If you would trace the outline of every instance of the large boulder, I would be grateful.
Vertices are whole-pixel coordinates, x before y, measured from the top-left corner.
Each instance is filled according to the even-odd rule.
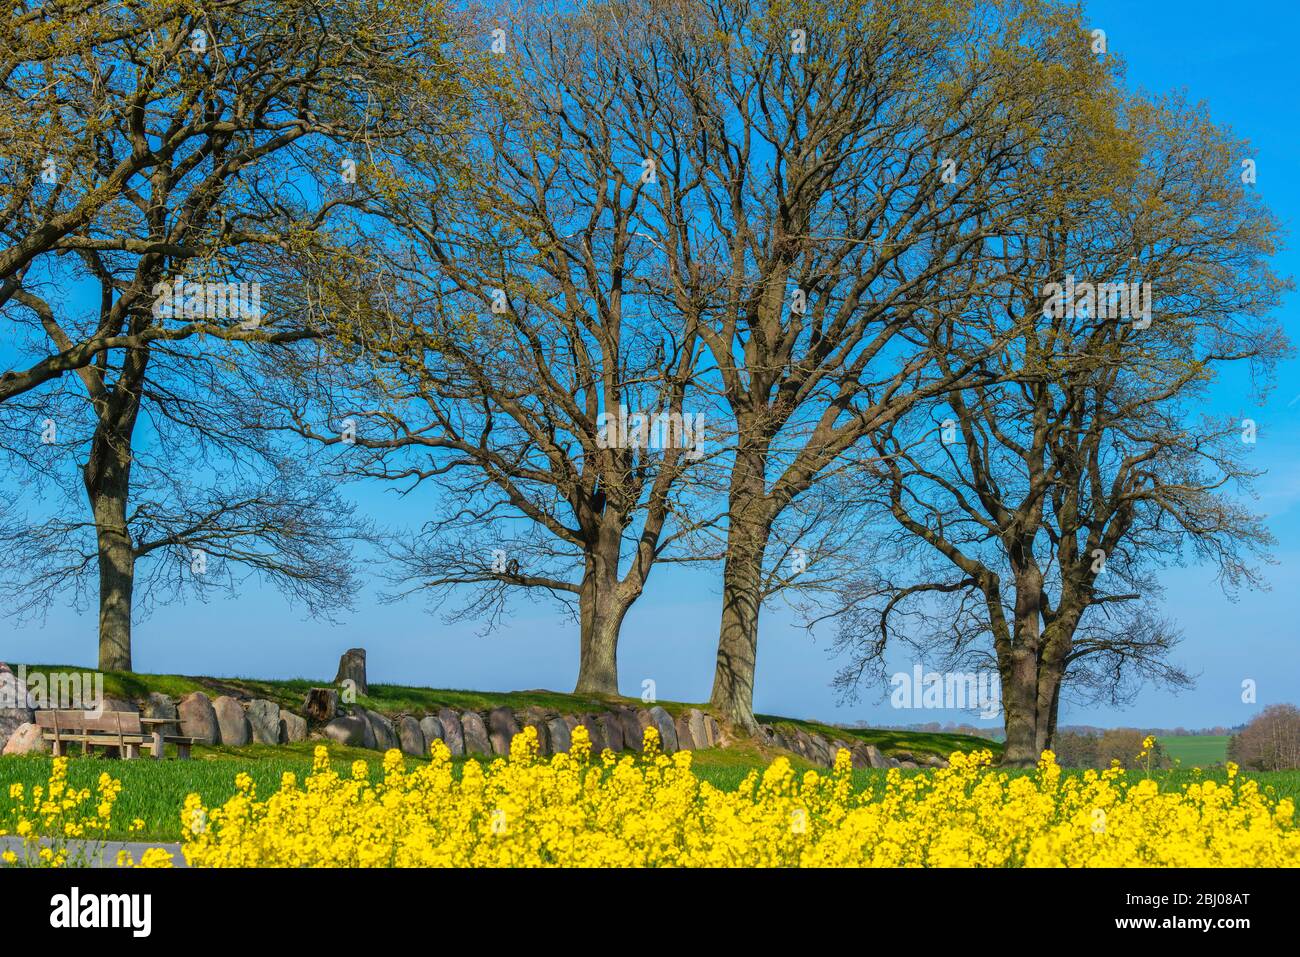
[[[661,748],[665,754],[673,753],[679,749],[674,721],[665,709],[660,706],[656,705],[649,710],[649,715],[653,724],[659,732]]]
[[[606,747],[617,753],[623,751],[625,746],[624,741],[622,724],[618,716],[610,711],[596,717]]]
[[[428,746],[422,729],[419,722],[410,715],[402,715],[397,719],[396,726],[400,748],[406,754],[418,757],[429,757]]]
[[[486,756],[491,756],[492,748],[486,727],[481,716],[475,711],[466,711],[461,716],[461,724],[464,737],[465,754],[469,755],[474,754]]]
[[[282,709],[280,713],[280,743],[295,743],[307,740],[308,727],[306,719],[300,716]]]
[[[42,729],[33,723],[24,723],[16,728],[9,736],[0,753],[4,755],[19,755],[42,752],[46,751],[46,743],[43,738]]]
[[[444,733],[442,723],[436,716],[431,715],[427,715],[419,720],[419,726],[425,738],[426,745],[431,746],[433,741],[438,740],[443,740]]]
[[[196,691],[186,695],[178,701],[177,708],[181,735],[192,737],[199,743],[210,745],[220,743],[220,732],[216,714],[212,702],[204,692]]]
[[[280,744],[280,709],[277,703],[264,699],[251,699],[247,706],[247,715],[254,743],[262,744]]]
[[[309,689],[303,704],[305,716],[311,721],[318,724],[327,723],[338,715],[339,695],[337,690],[333,688],[322,688],[318,687]]]
[[[868,744],[863,748],[870,767],[880,769],[885,769],[894,766],[891,760],[886,756],[874,745]]]
[[[253,737],[248,718],[242,705],[234,698],[224,695],[218,697],[211,703],[217,720],[221,743],[225,745],[242,746],[249,744]]]
[[[640,715],[644,713],[632,708],[625,708],[616,712],[623,732],[624,748],[640,753],[643,748],[643,730],[645,726],[640,722]]]
[[[326,737],[346,746],[373,749],[377,746],[371,724],[359,715],[341,715],[328,722],[323,728],[323,732]]]
[[[451,708],[443,708],[438,713],[437,717],[443,727],[444,735],[443,739],[453,757],[459,757],[465,754],[464,734],[460,718]]]
[[[587,714],[580,718],[579,723],[587,729],[591,748],[591,754],[598,756],[608,745],[595,714]]]
[[[4,663],[0,663],[0,747],[4,746],[9,738],[22,726],[34,722],[34,714],[25,682]]]
[[[726,745],[723,733],[718,723],[714,717],[710,715],[705,715],[704,720],[706,735],[708,742],[708,747],[722,747]]]
[[[172,719],[176,721],[175,725],[162,725],[164,733],[175,733],[179,723],[177,704],[171,697],[163,693],[151,692],[144,703],[143,713],[145,717],[161,719]]]
[[[684,713],[674,718],[674,726],[679,750],[695,750],[697,746],[692,736],[688,719]]]
[[[348,649],[341,657],[334,684],[340,685],[348,681],[352,682],[358,695],[364,695],[368,693],[368,687],[366,673],[366,653],[364,649],[358,648]]]
[[[501,756],[508,756],[511,743],[514,737],[520,730],[514,714],[509,708],[500,707],[490,710],[488,717],[487,728],[490,742],[494,753]]]
[[[558,716],[549,720],[546,725],[550,742],[552,754],[568,753],[571,746],[571,736],[568,724]]]
[[[140,709],[138,705],[135,701],[123,698],[110,696],[104,696],[102,703],[102,709],[103,713],[118,712],[136,714],[140,713]]]
[[[715,742],[712,737],[708,728],[705,714],[698,709],[689,709],[682,715],[686,720],[689,735],[696,749],[707,749],[715,746]],[[679,746],[681,736],[679,732]]]
[[[354,711],[370,725],[377,749],[385,751],[399,747],[400,743],[396,729],[391,721],[386,717],[372,710],[357,706]]]
[[[535,729],[538,739],[538,756],[547,756],[553,753],[548,726],[548,716],[544,710],[536,706],[531,706],[524,711],[522,715],[517,717],[523,728],[530,727]]]

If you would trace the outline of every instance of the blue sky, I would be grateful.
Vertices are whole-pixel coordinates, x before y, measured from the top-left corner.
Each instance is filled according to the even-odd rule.
[[[446,625],[415,597],[395,606],[378,603],[372,586],[337,626],[305,619],[270,589],[252,588],[233,599],[161,608],[135,627],[135,667],[141,671],[330,678],[341,650],[358,645],[368,648],[371,680],[490,690],[542,688],[570,691],[577,668],[576,626],[550,605],[522,602],[508,623],[482,636],[475,624]],[[1294,361],[1281,368],[1276,387],[1263,407],[1253,409],[1233,382],[1223,383],[1212,397],[1218,409],[1250,415],[1260,423],[1254,462],[1268,473],[1258,482],[1259,502],[1278,541],[1268,592],[1247,594],[1235,603],[1225,600],[1208,568],[1180,567],[1165,572],[1166,613],[1180,624],[1186,636],[1176,658],[1199,677],[1195,688],[1177,695],[1145,690],[1125,711],[1065,706],[1062,723],[1195,727],[1240,723],[1271,702],[1300,700],[1300,364]],[[1106,31],[1110,50],[1126,60],[1129,85],[1154,92],[1180,89],[1209,103],[1213,116],[1250,140],[1257,151],[1258,189],[1288,230],[1290,246],[1275,262],[1278,273],[1300,277],[1300,97],[1294,75],[1296,42],[1300,37],[1300,5],[1288,2],[1235,5],[1192,0],[1166,2],[1118,0],[1087,4],[1089,23]],[[654,680],[660,698],[699,701],[710,694],[719,610],[718,576],[715,570],[658,569],[626,622],[619,654],[621,690],[639,695],[644,679]],[[839,663],[827,656],[830,635],[810,636],[778,609],[763,618],[755,705],[760,712],[884,724],[970,719],[960,712],[895,711],[879,694],[868,692],[857,705],[838,706],[830,682]],[[0,621],[0,660],[95,663],[95,615],[54,610],[44,624]],[[417,493],[398,504],[380,492],[360,493],[361,506],[387,520],[433,503]],[[1293,338],[1300,340],[1300,297],[1290,296],[1282,317]],[[1258,682],[1258,703],[1241,702],[1241,683],[1247,678]]]

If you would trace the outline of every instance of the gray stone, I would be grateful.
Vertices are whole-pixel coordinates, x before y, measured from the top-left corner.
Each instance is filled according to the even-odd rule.
[[[651,720],[659,732],[661,749],[666,754],[670,754],[678,750],[678,744],[675,726],[672,718],[665,709],[657,705],[648,710]]]
[[[102,709],[104,713],[113,712],[119,712],[135,714],[141,713],[137,702],[127,699],[109,696],[104,696]]]
[[[538,739],[538,756],[547,756],[552,753],[547,714],[543,709],[535,706],[529,706],[517,719],[523,728],[531,727],[535,729]]]
[[[640,753],[643,748],[643,726],[640,722],[639,717],[640,712],[632,708],[625,708],[616,712],[623,732],[623,741],[625,749],[631,750]]]
[[[357,694],[364,695],[368,693],[368,687],[366,673],[366,653],[364,649],[358,648],[348,649],[341,657],[338,670],[334,683],[341,686],[346,682],[353,682]]]
[[[281,743],[294,743],[306,740],[308,727],[306,719],[291,712],[281,709],[280,714],[280,737]]]
[[[927,755],[924,760],[924,764],[930,767],[937,768],[945,768],[949,767],[949,762],[945,759],[937,755]]]
[[[388,718],[372,710],[357,706],[354,711],[370,725],[375,741],[375,749],[385,751],[399,747],[399,741],[396,729]]]
[[[254,743],[272,745],[280,743],[280,708],[275,702],[264,699],[251,699],[247,706],[247,716]]]
[[[6,755],[19,755],[44,752],[46,748],[46,743],[43,738],[42,729],[33,723],[23,723],[12,732],[5,743],[1,754]]]
[[[397,719],[396,728],[400,747],[403,753],[418,757],[429,757],[429,751],[425,736],[420,724],[415,718],[409,715],[402,715]]]
[[[689,733],[689,737],[693,743],[693,748],[704,749],[714,747],[714,742],[711,738],[704,713],[698,709],[689,709],[684,713]],[[679,744],[681,736],[679,731]]]
[[[919,766],[916,762],[909,760],[904,760],[899,762],[898,766],[901,768],[916,768]]]
[[[571,736],[568,725],[560,716],[547,721],[547,728],[553,754],[568,753],[571,746]]]
[[[492,748],[495,754],[508,757],[513,738],[520,730],[514,714],[509,708],[503,707],[493,708],[489,713],[487,727]]]
[[[218,697],[211,703],[218,723],[220,741],[223,745],[242,746],[249,744],[252,738],[250,723],[240,702],[229,696],[222,695]]]
[[[304,699],[304,711],[306,716],[310,721],[320,724],[327,723],[338,715],[339,695],[335,688],[310,688]]]
[[[683,713],[676,718],[674,723],[679,750],[697,750],[697,745],[692,735],[687,716]]]
[[[814,762],[823,766],[829,766],[831,763],[831,754],[829,746],[825,739],[818,735],[813,734],[808,736],[811,747],[811,758]]]
[[[596,719],[605,742],[605,746],[616,753],[623,751],[625,746],[624,742],[622,725],[617,715],[609,712],[599,715]]]
[[[587,729],[591,749],[590,753],[594,757],[598,757],[604,749],[608,746],[600,727],[597,718],[594,714],[587,714],[580,717],[579,724]]]
[[[439,711],[437,716],[443,728],[444,735],[443,739],[453,757],[459,757],[464,756],[465,750],[463,730],[459,716],[449,708],[444,708]]]
[[[725,740],[718,722],[710,715],[704,715],[704,722],[708,747],[720,747],[725,746]]]
[[[466,711],[461,716],[461,724],[463,729],[465,750],[467,755],[474,754],[489,756],[493,753],[486,727],[481,716],[476,711]]]
[[[181,735],[192,737],[199,743],[210,745],[220,743],[220,731],[216,715],[211,701],[206,694],[200,691],[195,691],[181,698],[177,705],[177,709]]]
[[[323,731],[325,737],[344,745],[352,747],[375,749],[376,743],[371,725],[363,717],[355,715],[343,715],[333,719],[324,726]]]
[[[885,756],[875,745],[867,744],[864,749],[870,767],[879,769],[883,769],[891,767],[890,759]]]
[[[435,716],[431,715],[427,715],[420,719],[419,726],[425,738],[426,744],[431,746],[433,741],[442,741],[444,733],[441,721]]]
[[[169,695],[153,692],[148,695],[144,704],[143,715],[150,718],[169,719],[174,719],[177,724],[161,726],[164,734],[175,734],[179,725],[178,710],[176,702]]]

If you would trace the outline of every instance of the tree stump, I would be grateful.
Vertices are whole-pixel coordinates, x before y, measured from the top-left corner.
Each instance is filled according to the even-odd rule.
[[[341,657],[338,672],[335,679],[335,684],[340,684],[347,680],[354,682],[356,693],[362,695],[367,694],[366,669],[366,652],[361,647],[347,650]]]
[[[308,719],[321,724],[326,724],[338,714],[339,693],[335,688],[311,688],[304,699],[304,710]]]

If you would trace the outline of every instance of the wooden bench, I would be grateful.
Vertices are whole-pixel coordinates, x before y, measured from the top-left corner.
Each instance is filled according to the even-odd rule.
[[[176,744],[179,759],[188,759],[195,740],[191,737],[163,734],[163,727],[177,723],[177,719],[142,718],[137,712],[103,712],[98,716],[83,710],[51,710],[36,711],[36,724],[44,730],[43,739],[50,742],[53,756],[63,755],[65,744],[76,742],[88,753],[92,747],[116,748],[120,756],[127,759],[138,757],[142,747],[148,750],[155,759],[162,759],[165,744]]]

